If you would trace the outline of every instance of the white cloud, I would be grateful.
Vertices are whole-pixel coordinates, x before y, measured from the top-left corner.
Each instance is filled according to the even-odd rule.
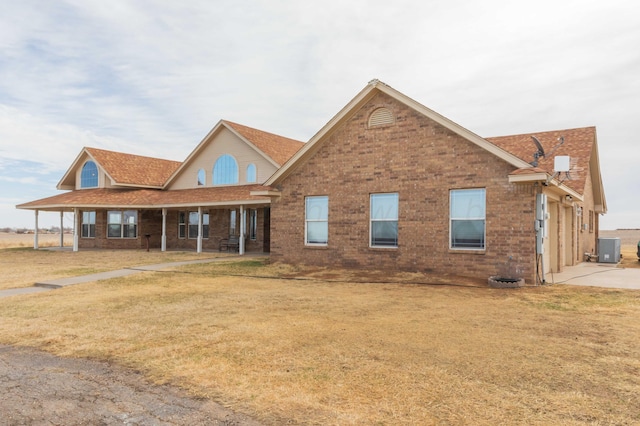
[[[305,2],[290,0],[257,0],[242,2],[229,0],[176,2],[157,0],[126,1],[71,0],[55,2],[27,0],[5,4],[0,24],[0,158],[40,163],[45,170],[63,173],[84,145],[182,160],[218,120],[225,118],[301,140],[308,139],[349,101],[369,80],[376,77],[482,136],[489,136],[596,125],[610,214],[602,220],[608,226],[632,226],[629,212],[640,210],[640,201],[623,197],[637,191],[634,174],[617,166],[622,157],[632,166],[640,161],[633,137],[638,131],[635,115],[640,108],[640,27],[636,24],[640,6],[625,0],[608,1],[546,0],[529,3],[502,0],[379,1],[372,0]]]

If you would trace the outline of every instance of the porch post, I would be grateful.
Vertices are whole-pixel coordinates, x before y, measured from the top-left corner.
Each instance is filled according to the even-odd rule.
[[[73,229],[73,252],[77,252],[79,248],[79,231],[78,233],[79,225],[79,210],[78,208],[74,208]]]
[[[60,246],[61,248],[64,247],[64,224],[63,220],[64,216],[64,211],[60,211]]]
[[[162,226],[161,247],[161,251],[164,252],[166,251],[166,226],[167,208],[163,208],[162,211]]]
[[[245,234],[246,222],[244,206],[242,204],[240,207],[240,229],[239,250],[239,255],[243,255],[245,247],[244,248],[245,242]]]
[[[39,225],[38,223],[39,211],[37,210],[35,210],[35,221],[34,240],[34,249],[38,249],[39,248],[38,239],[38,229]]]
[[[202,207],[198,206],[198,227],[197,248],[197,253],[201,253],[202,251],[202,242],[203,224],[202,211]]]

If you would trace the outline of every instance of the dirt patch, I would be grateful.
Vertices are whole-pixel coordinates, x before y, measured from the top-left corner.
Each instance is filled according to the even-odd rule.
[[[94,424],[109,425],[186,425],[260,425],[255,421],[213,402],[192,398],[180,389],[169,386],[151,384],[139,374],[104,362],[58,357],[37,350],[0,345],[0,410],[3,414],[0,420],[0,425],[14,425],[18,424],[41,425],[63,424],[68,425]]]

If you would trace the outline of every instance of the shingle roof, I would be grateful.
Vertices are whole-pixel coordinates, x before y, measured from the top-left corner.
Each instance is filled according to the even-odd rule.
[[[210,187],[179,190],[136,189],[104,188],[80,190],[75,190],[54,196],[33,201],[16,206],[17,208],[24,209],[58,210],[62,209],[99,207],[104,208],[149,208],[199,206],[228,206],[242,204],[269,203],[269,197],[251,196],[250,191],[264,190],[264,186],[257,184],[216,187]]]
[[[222,121],[232,128],[243,137],[253,144],[270,157],[281,166],[295,154],[300,148],[304,146],[303,142],[270,133],[225,120]]]
[[[104,170],[117,184],[156,187],[162,187],[166,181],[171,175],[182,163],[180,162],[117,152],[88,147],[84,150],[97,161]]]
[[[488,141],[509,152],[527,162],[532,162],[534,159],[533,154],[538,150],[531,137],[535,136],[540,142],[547,156],[538,159],[538,168],[550,174],[554,172],[554,157],[565,155],[571,157],[571,164],[570,179],[564,180],[564,184],[581,194],[584,193],[591,155],[596,138],[596,127],[591,127],[560,130],[496,137],[484,138]],[[564,143],[555,150],[552,155],[548,154],[558,145],[560,137],[564,137]],[[525,169],[530,171],[533,169]]]

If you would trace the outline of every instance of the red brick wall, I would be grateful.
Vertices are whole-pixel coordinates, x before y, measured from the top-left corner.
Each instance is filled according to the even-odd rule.
[[[145,234],[150,234],[149,245],[151,249],[160,249],[162,232],[162,210],[138,210],[138,237],[133,239],[106,238],[106,231],[107,211],[103,210],[96,211],[96,238],[79,238],[79,248],[118,249],[146,249],[146,239]],[[209,238],[203,239],[203,251],[218,251],[219,243],[222,238],[228,238],[230,225],[230,209],[211,209],[209,213]],[[178,211],[168,211],[166,224],[167,244],[167,250],[181,249],[186,250],[197,250],[197,239],[178,238]],[[246,241],[245,251],[262,252],[263,246],[264,208],[257,208],[257,237],[255,241],[248,239]],[[237,209],[236,218],[236,228],[238,234],[240,229],[239,209]],[[250,232],[247,227],[246,233]]]
[[[272,202],[271,258],[275,261],[330,266],[434,272],[444,274],[456,274],[486,279],[495,274],[510,256],[519,265],[527,282],[533,282],[535,275],[535,234],[533,230],[535,211],[535,192],[533,186],[508,184],[508,175],[514,167],[386,95],[379,94],[329,137],[318,151],[280,184],[282,196]],[[449,250],[449,189],[486,188],[487,211],[486,251]],[[369,248],[369,194],[380,192],[399,192],[399,238],[398,249]],[[329,195],[329,241],[327,247],[305,247],[304,242],[304,199],[312,195]],[[381,128],[367,129],[367,121],[371,111],[383,106],[392,110],[397,122],[393,125]]]

